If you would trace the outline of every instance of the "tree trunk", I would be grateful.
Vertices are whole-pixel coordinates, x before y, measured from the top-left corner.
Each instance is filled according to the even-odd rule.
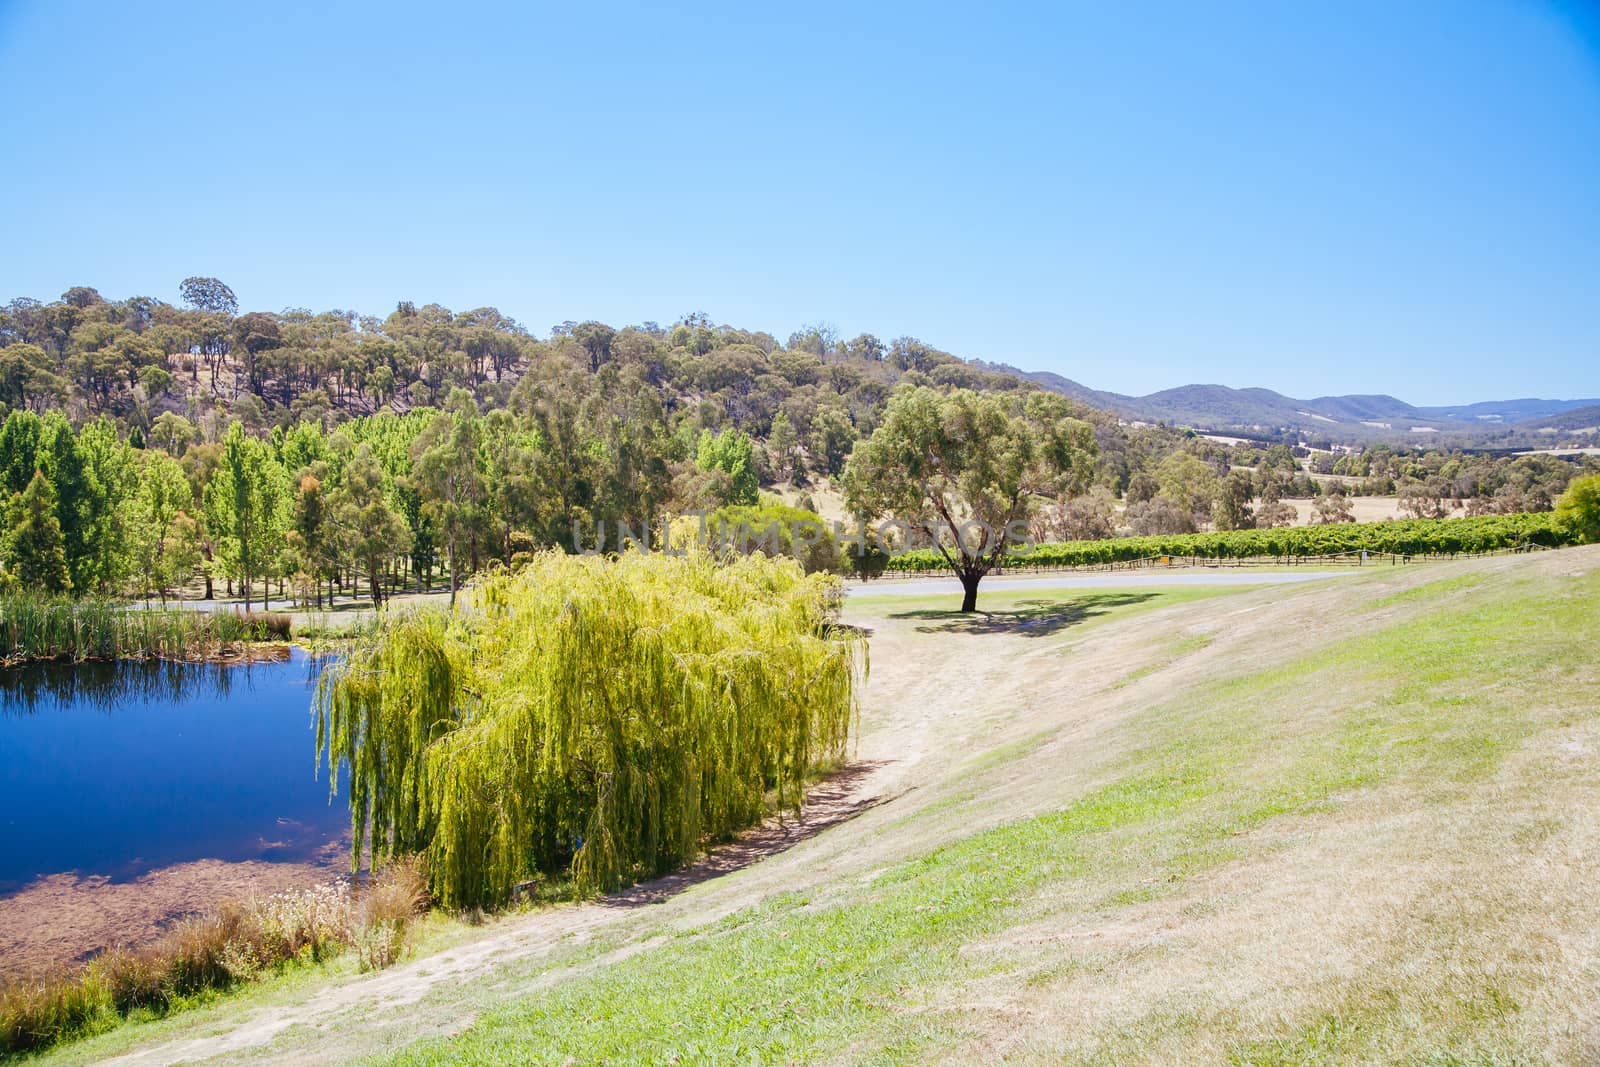
[[[957,575],[963,588],[962,612],[972,612],[976,610],[976,600],[981,574],[964,572]]]

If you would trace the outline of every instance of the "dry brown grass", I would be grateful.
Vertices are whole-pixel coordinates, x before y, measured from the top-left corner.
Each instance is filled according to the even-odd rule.
[[[427,909],[429,901],[426,876],[420,856],[403,859],[391,865],[376,877],[373,884],[356,910],[353,934],[362,970],[378,970],[390,966],[401,958],[408,944],[412,925]]]
[[[292,618],[289,614],[278,612],[252,612],[240,612],[242,621],[256,639],[286,641],[290,640],[292,635]]]
[[[107,1030],[127,1015],[144,1009],[160,1013],[208,991],[226,989],[296,964],[321,962],[354,947],[363,970],[386,968],[401,958],[409,945],[415,922],[428,908],[425,873],[418,859],[398,861],[374,879],[364,894],[354,895],[344,883],[241,901],[225,901],[208,914],[179,921],[159,938],[145,944],[113,948],[78,972],[55,969],[8,979],[0,987],[0,1052],[20,1052],[45,1047],[69,1035]]]

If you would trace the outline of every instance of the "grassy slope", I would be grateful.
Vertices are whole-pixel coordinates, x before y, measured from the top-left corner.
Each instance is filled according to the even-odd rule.
[[[1448,579],[1354,606],[1374,616],[1373,630],[1265,671],[1242,670],[1148,709],[1127,725],[1128,750],[1113,780],[1056,810],[969,836],[850,884],[777,897],[626,960],[500,1008],[457,1039],[423,1044],[395,1058],[404,1063],[792,1061],[818,1059],[912,1062],[989,1053],[1123,1062],[1193,1052],[1233,1062],[1522,1062],[1577,1054],[1574,1031],[1593,1003],[1595,977],[1562,953],[1561,938],[1584,935],[1585,899],[1541,900],[1513,869],[1561,857],[1569,821],[1535,794],[1595,788],[1588,760],[1557,762],[1529,753],[1540,741],[1593,729],[1594,642],[1600,634],[1600,576],[1578,580]],[[1283,851],[1316,849],[1319,830],[1372,819],[1372,841],[1350,861],[1396,865],[1402,900],[1352,900],[1350,916],[1326,916],[1331,941],[1362,956],[1358,967],[1321,966],[1303,930],[1277,930],[1269,920],[1256,933],[1284,935],[1277,973],[1233,976],[1262,992],[1242,997],[1221,989],[1233,966],[1217,950],[1212,879],[1256,891]],[[1090,1024],[1062,1026],[1051,993],[1095,986],[1124,987],[1110,1010],[1061,1006]],[[1169,915],[1171,936],[1095,945],[1095,934],[1147,923],[1152,912]],[[1128,988],[1171,956],[1190,956],[1146,1001]],[[1454,858],[1426,850],[1434,831],[1463,850]],[[1433,826],[1421,836],[1385,823],[1402,815]],[[1308,692],[1346,696],[1304,716]],[[1389,622],[1381,613],[1406,604],[1419,614]],[[1194,959],[1182,926],[1196,923]],[[1369,920],[1345,942],[1336,931]]]
[[[974,1062],[1469,1063],[1574,1062],[1592,1054],[1600,903],[1592,902],[1600,845],[1596,639],[1600,634],[1600,548],[1535,557],[1372,573],[1312,587],[1240,590],[1212,601],[1190,588],[1122,602],[1106,591],[992,597],[993,621],[957,619],[938,601],[852,601],[851,612],[876,631],[864,748],[899,752],[930,742],[886,803],[784,854],[650,908],[623,911],[509,959],[491,974],[442,984],[399,1011],[352,1010],[325,1029],[293,1026],[257,1055],[271,1062],[340,1062],[360,1052],[398,1063]],[[86,1061],[152,1039],[223,1031],[262,1008],[304,997],[300,982],[59,1051],[62,1062]],[[416,962],[421,971],[450,965],[449,951]]]

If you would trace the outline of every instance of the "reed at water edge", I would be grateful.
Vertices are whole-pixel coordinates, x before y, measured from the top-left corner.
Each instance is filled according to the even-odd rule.
[[[148,610],[106,599],[72,599],[15,594],[0,596],[0,665],[13,666],[35,661],[107,661],[123,659],[203,660],[236,653],[250,642],[290,639],[290,617],[274,613],[242,613],[230,611]]]

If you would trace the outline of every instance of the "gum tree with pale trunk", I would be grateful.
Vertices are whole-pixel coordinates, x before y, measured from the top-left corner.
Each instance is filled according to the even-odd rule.
[[[963,586],[962,612],[974,612],[980,580],[1000,564],[1007,551],[1027,535],[1027,520],[1036,500],[1065,498],[1082,491],[1091,474],[1095,445],[1092,427],[1074,416],[1075,408],[1065,397],[1045,392],[981,393],[960,389],[945,393],[930,387],[904,387],[891,396],[883,421],[870,438],[857,444],[844,472],[845,500],[853,512],[871,519],[889,518],[923,524],[950,537],[935,535],[934,543]]]

